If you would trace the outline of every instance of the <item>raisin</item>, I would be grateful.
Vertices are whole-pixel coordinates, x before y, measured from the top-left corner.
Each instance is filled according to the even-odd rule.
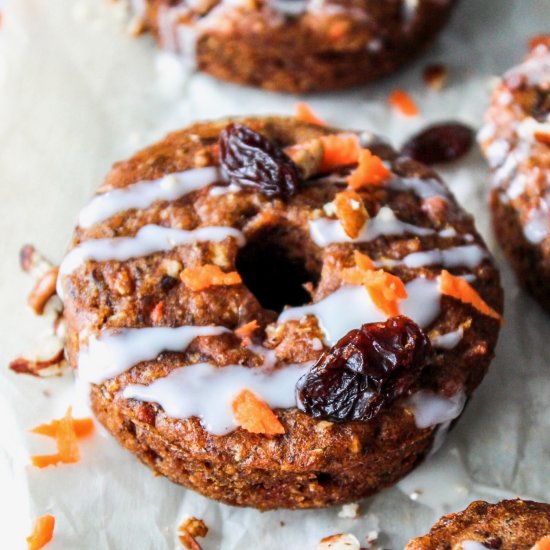
[[[444,163],[454,161],[464,156],[471,149],[474,138],[474,133],[472,129],[460,123],[449,122],[444,124],[434,125],[429,127],[414,136],[406,142],[402,148],[402,154],[422,163],[430,165],[437,163]]]
[[[232,183],[256,188],[266,196],[287,199],[297,192],[299,180],[298,169],[294,162],[279,148],[260,134],[241,124],[236,123],[228,126],[221,131],[219,139],[220,163],[225,177]]]
[[[546,90],[536,89],[536,95],[532,110],[532,115],[537,121],[541,122],[545,122],[550,111],[550,91]]]
[[[431,361],[432,349],[428,337],[411,319],[399,315],[381,323],[364,324],[360,329],[351,330],[330,349],[324,353],[310,370],[298,380],[296,388],[298,408],[310,416],[338,422],[357,420],[371,420],[383,409],[387,407],[397,399],[410,393],[424,368]]]

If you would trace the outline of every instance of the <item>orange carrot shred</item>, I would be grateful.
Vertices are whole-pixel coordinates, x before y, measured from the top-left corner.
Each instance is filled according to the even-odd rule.
[[[74,430],[77,438],[85,437],[92,433],[94,426],[92,418],[82,418],[80,419],[73,419]],[[60,420],[54,420],[48,424],[43,424],[36,427],[31,430],[32,433],[55,438],[57,434],[58,427]]]
[[[323,145],[323,157],[321,165],[321,171],[326,172],[338,167],[357,163],[359,158],[360,148],[359,137],[355,134],[341,133],[322,136],[320,139]]]
[[[379,185],[390,178],[391,174],[390,170],[385,166],[380,158],[374,155],[369,150],[365,149],[360,151],[357,167],[347,179],[349,186],[353,189],[359,189],[366,185]]]
[[[372,270],[376,269],[375,265],[371,258],[365,254],[361,253],[360,251],[356,250],[354,253],[354,257],[356,265],[358,268],[364,271]]]
[[[327,126],[326,122],[317,116],[311,108],[306,102],[298,102],[295,107],[295,117],[300,121],[320,126]]]
[[[377,308],[390,317],[399,315],[398,301],[407,298],[407,291],[400,278],[381,269],[376,271],[367,271],[368,275],[364,281],[364,284],[373,302]]]
[[[532,547],[531,550],[550,550],[550,534],[548,534],[539,539]]]
[[[259,328],[259,324],[255,319],[237,328],[234,332],[236,336],[243,340],[243,343],[250,343],[253,333]]]
[[[381,269],[376,271],[373,261],[367,256],[355,250],[355,258],[356,266],[342,270],[342,279],[346,282],[357,285],[364,285],[376,307],[389,316],[394,316],[399,315],[398,301],[407,298],[407,292],[403,283],[400,278]]]
[[[350,26],[348,22],[342,20],[336,22],[330,26],[329,31],[329,36],[331,40],[336,41],[344,37],[348,33]]]
[[[70,406],[65,416],[57,421],[55,429],[55,436],[57,448],[57,453],[50,455],[39,455],[31,457],[32,464],[37,467],[42,468],[60,463],[75,463],[80,459],[80,455],[74,421],[72,417],[72,410]],[[52,428],[44,428],[44,426],[39,426],[40,431],[47,431]]]
[[[336,194],[334,202],[336,214],[346,234],[351,238],[356,238],[359,234],[369,216],[362,199],[360,195],[352,189],[349,189]]]
[[[28,550],[40,550],[53,539],[53,535],[55,524],[55,517],[48,514],[39,517],[35,522],[31,535],[26,539],[28,547]]]
[[[159,301],[152,310],[150,314],[150,317],[152,321],[156,324],[161,323],[162,320],[164,315],[164,301]]]
[[[233,400],[232,406],[234,417],[239,426],[252,433],[257,433],[264,434],[269,436],[274,435],[284,434],[285,430],[275,413],[269,408],[267,404],[258,398],[254,393],[247,389],[243,389]]]
[[[413,117],[419,115],[419,110],[413,99],[411,97],[406,91],[402,90],[395,90],[389,95],[388,102],[392,107],[403,115],[409,117]]]
[[[212,286],[226,286],[239,284],[243,281],[237,271],[225,273],[216,265],[209,264],[201,266],[186,268],[180,273],[180,278],[188,288],[194,291],[199,291]]]
[[[461,278],[450,274],[446,269],[441,272],[439,283],[441,293],[455,298],[464,303],[470,304],[483,314],[499,320],[502,324],[503,320],[500,314],[490,307],[480,296],[477,292],[468,282]]]

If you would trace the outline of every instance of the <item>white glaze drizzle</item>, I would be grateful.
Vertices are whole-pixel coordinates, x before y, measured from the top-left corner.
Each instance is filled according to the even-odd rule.
[[[310,368],[311,363],[296,365],[287,365],[282,369],[249,368],[239,365],[230,365],[223,367],[217,367],[208,363],[201,363],[175,369],[168,376],[156,380],[147,386],[139,385],[128,385],[123,392],[123,397],[158,403],[170,417],[182,419],[198,416],[203,427],[212,434],[221,435],[229,433],[237,427],[232,411],[232,401],[244,389],[250,390],[267,404],[271,409],[280,408],[290,408],[295,406],[295,387],[298,380]]]
[[[67,254],[60,267],[59,275],[66,275],[72,272],[87,261],[103,261],[116,260],[123,261],[131,258],[142,257],[157,252],[169,250],[181,245],[194,243],[200,241],[220,242],[229,237],[234,238],[239,246],[244,245],[245,241],[243,234],[239,231],[231,227],[216,226],[204,227],[188,231],[179,229],[168,228],[155,225],[146,225],[139,230],[135,237],[122,237],[90,240],[86,241],[74,248]],[[58,283],[62,278],[58,277]]]
[[[316,315],[320,327],[324,334],[327,345],[333,345],[350,330],[358,328],[364,323],[385,321],[387,317],[374,305],[368,293],[363,286],[344,285],[324,299],[314,304],[288,309],[282,312],[278,319],[279,324],[291,320],[297,320],[307,315]],[[427,325],[436,318],[440,310],[440,295],[437,281],[421,278],[417,278],[406,284],[408,298],[399,303],[400,312],[412,319],[422,327]]]
[[[382,235],[401,235],[406,233],[423,236],[430,235],[435,233],[435,229],[420,227],[400,221],[389,207],[385,206],[379,210],[376,216],[368,220],[363,227],[359,235],[353,239],[346,234],[339,220],[335,220],[324,218],[320,218],[309,222],[309,227],[311,238],[318,246],[323,247],[327,246],[333,243],[355,243],[371,241]]]
[[[466,402],[466,396],[464,392],[459,392],[449,398],[426,390],[421,390],[413,395],[406,401],[406,406],[411,409],[415,417],[415,423],[418,428],[423,429],[447,423],[457,418],[461,414]]]
[[[400,263],[411,268],[417,268],[430,265],[442,265],[443,267],[450,268],[461,266],[465,266],[472,269],[478,266],[487,256],[486,251],[481,247],[477,245],[463,245],[441,250],[437,249],[426,251],[412,253],[404,257]]]
[[[410,177],[406,177],[402,178],[394,178],[387,183],[387,187],[396,191],[405,191],[412,190],[419,198],[424,199],[435,197],[440,197],[446,199],[449,197],[449,193],[442,183],[434,178],[425,179]]]
[[[454,331],[444,334],[439,335],[431,338],[432,345],[436,348],[449,350],[455,348],[462,339],[464,334],[464,330],[460,326],[460,328]]]
[[[487,547],[477,541],[467,540],[465,540],[460,543],[462,550],[487,550]]]
[[[116,330],[105,330],[98,336],[92,336],[85,347],[80,350],[78,357],[78,373],[81,380],[91,383],[100,384],[106,380],[122,373],[141,362],[154,359],[163,351],[183,352],[194,339],[201,336],[216,336],[230,331],[222,326],[181,326],[175,328],[165,327],[127,328]]]
[[[169,201],[177,199],[193,191],[200,189],[220,180],[220,175],[217,167],[208,167],[204,168],[198,168],[166,175],[156,180],[141,181],[120,189],[115,189],[94,197],[89,204],[82,209],[79,215],[78,222],[81,228],[89,228],[95,224],[121,212],[132,209],[144,209],[159,200]]]
[[[533,244],[540,244],[544,239],[550,235],[550,213],[545,210],[546,203],[543,204],[542,208],[530,210],[528,219],[523,228],[525,237]]]

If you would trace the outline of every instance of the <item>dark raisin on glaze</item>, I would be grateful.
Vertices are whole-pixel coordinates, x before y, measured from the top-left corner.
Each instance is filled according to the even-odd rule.
[[[244,125],[234,122],[221,131],[219,139],[220,161],[223,173],[231,183],[253,187],[266,196],[280,198],[286,200],[297,192],[299,180],[299,171],[294,162],[279,148],[263,136]]]
[[[408,394],[417,381],[424,368],[431,360],[432,350],[429,338],[412,320],[404,316],[398,316],[381,323],[363,324],[360,329],[351,330],[330,349],[323,354],[311,369],[297,382],[297,404],[299,409],[314,418],[321,418],[337,422],[356,420],[367,421],[373,419],[382,409],[387,407],[397,399]]]
[[[453,122],[439,124],[430,126],[412,137],[402,146],[402,154],[427,165],[452,162],[459,159],[468,153],[472,146],[474,139],[474,133],[472,129],[464,124]]]

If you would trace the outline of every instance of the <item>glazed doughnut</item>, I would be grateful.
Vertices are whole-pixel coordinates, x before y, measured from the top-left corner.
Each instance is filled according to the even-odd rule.
[[[427,535],[411,540],[404,550],[438,550],[444,548],[460,550],[483,550],[487,548],[499,550],[544,550],[550,542],[550,504],[515,499],[502,501],[496,504],[479,501],[474,502],[464,511],[443,516],[433,527]]]
[[[550,178],[550,37],[540,37],[534,41],[525,62],[507,72],[493,94],[491,104],[485,116],[485,124],[479,135],[479,141],[492,171],[492,187],[490,197],[490,205],[495,234],[507,257],[514,269],[520,282],[546,310],[550,310],[550,203],[549,198]]]
[[[456,0],[320,0],[192,0],[141,0],[132,2],[135,14],[143,27],[149,29],[163,49],[180,55],[187,64],[223,80],[275,90],[290,92],[320,91],[355,86],[391,73],[410,60],[429,45],[446,22]]]
[[[153,470],[204,495],[231,504],[261,508],[309,508],[353,501],[393,484],[417,465],[452,421],[459,417],[466,401],[484,377],[493,355],[501,321],[502,297],[498,272],[473,222],[432,170],[398,154],[371,135],[320,127],[291,118],[264,117],[195,124],[115,165],[90,203],[81,212],[70,250],[60,267],[59,292],[63,297],[68,328],[67,355],[81,379],[90,383],[92,408],[100,422],[126,447]]]

